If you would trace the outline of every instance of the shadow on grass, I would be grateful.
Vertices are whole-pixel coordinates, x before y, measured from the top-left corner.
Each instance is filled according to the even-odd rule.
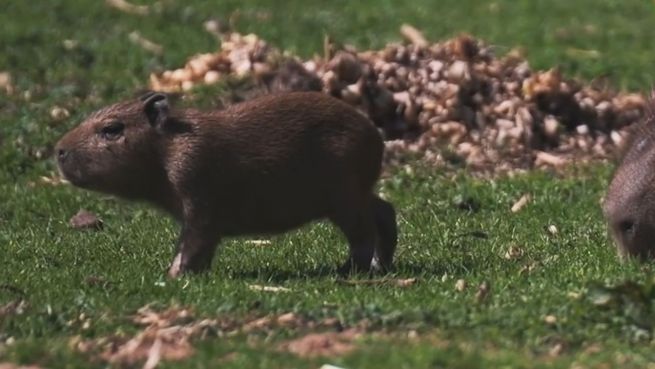
[[[230,278],[239,279],[253,279],[277,283],[294,280],[321,279],[342,279],[344,278],[365,279],[424,277],[422,278],[440,277],[445,274],[462,274],[469,273],[476,265],[475,260],[460,261],[456,266],[446,260],[441,261],[430,261],[425,263],[409,262],[401,262],[396,264],[393,271],[389,273],[378,272],[366,273],[357,273],[346,276],[340,275],[337,271],[338,265],[324,265],[313,268],[292,270],[286,269],[281,269],[274,266],[267,266],[255,269],[233,270],[228,273]]]

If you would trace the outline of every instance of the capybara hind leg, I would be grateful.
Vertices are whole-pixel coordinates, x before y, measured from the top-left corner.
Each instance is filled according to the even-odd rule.
[[[377,233],[374,220],[366,211],[361,213],[337,218],[332,220],[345,235],[349,244],[349,256],[345,263],[338,269],[339,274],[344,275],[354,272],[368,272],[375,252],[375,245],[377,241]]]
[[[397,228],[396,212],[391,204],[375,195],[373,195],[372,208],[374,215],[375,222],[379,238],[376,245],[375,256],[376,261],[383,271],[391,271],[393,264],[393,258],[396,248],[398,235]]]

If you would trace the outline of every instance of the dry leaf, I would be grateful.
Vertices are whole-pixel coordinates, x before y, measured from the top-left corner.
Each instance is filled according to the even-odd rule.
[[[480,303],[486,301],[489,296],[491,291],[491,287],[489,283],[490,282],[484,281],[479,286],[475,296],[476,302]]]
[[[530,273],[536,269],[539,265],[539,263],[532,261],[525,265],[519,270],[519,274],[522,275],[526,275]]]
[[[190,338],[195,333],[192,327],[173,326],[165,328],[149,327],[139,334],[125,343],[109,349],[101,355],[103,359],[111,363],[132,365],[149,358],[151,353],[158,356],[156,359],[175,360],[181,360],[193,355],[193,349],[190,343]],[[157,347],[153,350],[153,345],[159,342]]]
[[[508,260],[513,260],[518,259],[522,257],[524,253],[523,249],[517,245],[511,245],[507,250],[504,255],[504,258]]]
[[[77,229],[87,229],[102,230],[103,226],[103,222],[93,213],[83,209],[81,209],[78,213],[71,218],[69,222],[70,227]]]
[[[15,300],[5,304],[5,305],[0,306],[0,320],[7,316],[23,314],[29,305],[25,300],[19,299],[20,300]]]
[[[164,327],[172,326],[176,324],[191,322],[193,318],[192,312],[188,309],[174,306],[162,311],[153,310],[149,304],[140,308],[137,312],[132,321],[140,325]]]
[[[133,320],[137,324],[147,326],[132,338],[118,337],[107,337],[89,341],[83,341],[78,338],[70,341],[69,345],[83,352],[91,352],[104,347],[100,357],[107,362],[121,366],[132,366],[144,361],[144,368],[154,368],[163,360],[182,360],[192,355],[194,351],[191,342],[192,338],[205,336],[208,332],[217,328],[218,322],[214,320],[208,320],[192,321],[190,310],[185,308],[172,307],[160,312],[154,310],[148,305],[139,309]]]

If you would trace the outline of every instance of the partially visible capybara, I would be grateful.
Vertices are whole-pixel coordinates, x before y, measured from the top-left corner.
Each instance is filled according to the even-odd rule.
[[[181,222],[182,227],[176,255],[169,269],[169,275],[174,277],[188,271],[200,271],[209,268],[217,244],[222,236],[280,233],[314,220],[328,219],[344,233],[350,246],[350,257],[339,270],[343,273],[369,270],[374,257],[383,269],[391,268],[397,240],[396,215],[391,204],[377,196],[373,191],[381,170],[383,142],[375,126],[352,107],[334,98],[316,92],[297,92],[268,95],[217,111],[201,111],[190,109],[173,109],[164,93],[149,93],[140,98],[114,104],[93,113],[83,122],[64,136],[56,146],[57,161],[62,175],[73,184],[83,188],[113,194],[127,199],[144,200],[159,206]]]
[[[623,257],[635,257],[642,260],[655,258],[655,98],[651,98],[647,107],[647,113],[643,120],[635,124],[630,130],[622,159],[613,176],[603,206],[603,211],[608,223],[610,231],[616,243],[619,254]]]

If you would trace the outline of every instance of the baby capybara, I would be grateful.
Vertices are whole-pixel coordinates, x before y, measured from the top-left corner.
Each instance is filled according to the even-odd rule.
[[[648,104],[646,116],[630,128],[622,159],[613,176],[603,206],[603,211],[608,223],[610,231],[616,243],[620,257],[635,257],[642,260],[655,258],[655,171],[652,167],[655,163],[655,99],[651,98]]]
[[[397,240],[396,218],[393,206],[372,191],[381,171],[383,142],[375,126],[354,108],[336,99],[320,93],[303,92],[269,95],[215,111],[201,111],[190,109],[174,109],[164,93],[149,93],[138,99],[121,102],[96,111],[59,141],[56,147],[58,165],[63,176],[76,186],[154,204],[168,212],[181,223],[181,233],[169,274],[174,277],[189,271],[200,271],[209,268],[218,242],[222,236],[273,234],[291,230],[313,220],[328,219],[344,233],[350,246],[350,257],[339,270],[343,273],[353,270],[368,271],[374,259],[384,270],[391,267]]]

